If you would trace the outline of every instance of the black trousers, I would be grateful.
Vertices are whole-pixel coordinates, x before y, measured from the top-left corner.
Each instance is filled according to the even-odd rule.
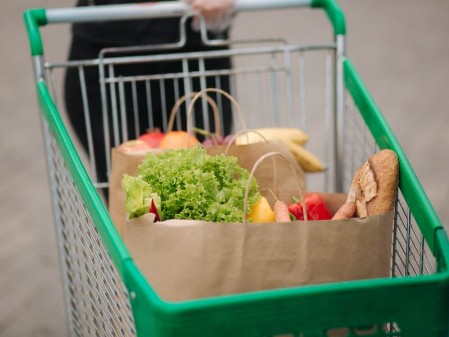
[[[107,110],[108,120],[103,120],[103,112],[98,67],[84,67],[84,74],[87,92],[87,103],[89,109],[92,141],[95,158],[95,165],[98,182],[108,182],[107,172],[106,151],[111,150],[105,148],[105,137],[109,138],[111,146],[115,146],[114,139],[118,136],[123,136],[122,125],[126,122],[128,138],[132,139],[145,132],[150,124],[163,129],[163,111],[169,113],[174,104],[176,99],[174,82],[167,81],[163,90],[161,90],[159,81],[151,81],[150,89],[151,95],[144,81],[136,82],[134,93],[131,85],[125,85],[124,100],[116,100],[119,117],[123,106],[126,112],[126,121],[118,118],[118,125],[119,135],[114,133],[111,103],[110,86],[107,85]],[[78,67],[67,68],[64,85],[64,95],[66,110],[70,121],[84,149],[88,152],[88,138],[80,77]],[[114,77],[159,74],[170,74],[182,72],[182,62],[145,63],[120,65],[114,67]],[[95,43],[80,39],[74,36],[69,53],[69,60],[96,59],[103,47]],[[232,121],[232,109],[229,101],[223,97],[222,102],[223,127],[225,134],[230,133]],[[230,58],[212,58],[205,61],[206,70],[231,69],[231,63]],[[187,46],[175,52],[185,52],[211,50],[211,48],[197,45]],[[229,76],[219,76],[219,84],[222,90],[230,92],[230,81]],[[204,128],[203,124],[200,101],[195,116],[195,123],[197,127]],[[217,77],[206,78],[206,87],[217,87]],[[198,78],[192,80],[192,91],[200,91],[200,82]],[[190,72],[198,70],[198,61],[189,61]],[[179,96],[184,95],[184,88],[182,79],[178,81],[179,87]],[[186,127],[185,113],[182,113],[181,129]],[[104,126],[107,121],[109,125],[109,134],[105,135]],[[213,121],[213,114],[209,111],[209,120]],[[149,102],[152,107],[152,113],[147,109]],[[119,97],[118,85],[116,87],[117,97]],[[215,131],[211,121],[211,131]],[[138,121],[134,118],[136,110]],[[135,125],[139,125],[139,130],[136,130]]]

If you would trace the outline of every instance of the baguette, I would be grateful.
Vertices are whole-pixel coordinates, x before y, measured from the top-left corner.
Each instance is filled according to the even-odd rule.
[[[382,214],[394,208],[398,187],[398,179],[399,171],[398,158],[394,151],[388,150],[383,150],[370,157],[366,163],[357,171],[354,184],[355,193],[356,213],[358,217],[364,217]]]

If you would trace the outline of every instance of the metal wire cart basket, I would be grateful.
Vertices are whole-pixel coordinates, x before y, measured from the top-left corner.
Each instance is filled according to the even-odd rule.
[[[292,45],[283,40],[267,39],[260,41],[209,41],[202,21],[203,43],[229,45],[226,49],[202,52],[176,52],[185,42],[183,27],[187,18],[193,15],[183,2],[163,2],[150,5],[121,5],[60,9],[32,9],[24,13],[35,71],[37,94],[42,120],[62,271],[70,336],[334,336],[449,336],[449,246],[448,237],[394,135],[345,53],[345,21],[340,7],[333,0],[239,0],[235,12],[281,8],[310,7],[325,11],[333,27],[335,39],[327,44],[311,45]],[[223,87],[223,77],[230,79],[229,89],[240,104],[250,127],[277,126],[296,126],[313,135],[311,146],[326,166],[326,173],[313,175],[309,183],[327,191],[345,191],[356,168],[378,149],[392,149],[398,154],[400,166],[400,191],[396,205],[391,258],[391,278],[386,278],[306,286],[174,303],[165,302],[155,293],[134,263],[111,221],[102,197],[109,182],[96,176],[95,163],[102,155],[109,166],[109,148],[138,135],[138,119],[126,117],[145,112],[150,128],[155,109],[151,100],[139,101],[137,91],[158,90],[163,117],[172,108],[163,103],[168,89],[178,98],[191,91],[193,82],[203,90],[206,86]],[[182,17],[180,40],[168,45],[104,49],[96,59],[65,62],[46,62],[39,28],[49,24],[143,19],[159,17]],[[86,155],[66,127],[58,99],[57,73],[71,68],[79,73],[89,145]],[[99,72],[99,91],[102,101],[102,114],[109,123],[105,123],[104,152],[93,151],[89,106],[84,73],[91,70]],[[116,68],[126,64],[146,64],[176,61],[182,64],[181,72],[166,74],[136,74],[132,76],[116,75]],[[231,57],[233,64],[232,68],[211,71],[205,68],[206,60],[219,57]],[[133,123],[134,131],[126,123]],[[168,126],[164,118],[163,129]]]

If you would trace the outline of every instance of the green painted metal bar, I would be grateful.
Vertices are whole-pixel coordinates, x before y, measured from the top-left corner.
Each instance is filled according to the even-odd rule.
[[[346,23],[343,11],[336,1],[332,0],[313,0],[311,6],[314,8],[323,8],[326,13],[333,26],[335,35],[346,35]]]
[[[32,9],[24,12],[24,17],[25,25],[27,29],[28,33],[30,48],[32,56],[36,56],[43,55],[44,51],[43,46],[41,35],[39,29],[39,27],[47,24],[46,9]]]

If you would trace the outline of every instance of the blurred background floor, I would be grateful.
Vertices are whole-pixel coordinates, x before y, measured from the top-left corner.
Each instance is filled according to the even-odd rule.
[[[0,209],[2,216],[0,231],[0,337],[66,336],[66,328],[56,244],[51,219],[50,200],[39,118],[33,83],[33,75],[26,34],[22,21],[22,11],[30,7],[65,7],[74,5],[73,1],[50,0],[20,1],[7,0],[2,2],[0,14],[1,47],[0,52]],[[446,205],[446,199],[449,195],[449,181],[447,174],[449,167],[449,132],[445,129],[449,124],[449,102],[447,91],[449,84],[449,41],[446,36],[449,31],[449,2],[445,0],[420,1],[416,0],[341,0],[340,3],[346,15],[348,31],[348,54],[395,133],[443,224],[449,224],[449,209]],[[232,34],[236,37],[255,31],[262,36],[275,33],[295,38],[295,24],[299,21],[307,26],[313,19],[293,11],[276,11],[272,13],[261,13],[256,16],[238,15]],[[55,61],[65,59],[69,40],[69,29],[66,25],[44,28],[44,39],[47,58]],[[323,25],[312,25],[306,35],[311,41],[318,36],[329,38],[330,31],[323,14],[312,14],[319,17]]]

